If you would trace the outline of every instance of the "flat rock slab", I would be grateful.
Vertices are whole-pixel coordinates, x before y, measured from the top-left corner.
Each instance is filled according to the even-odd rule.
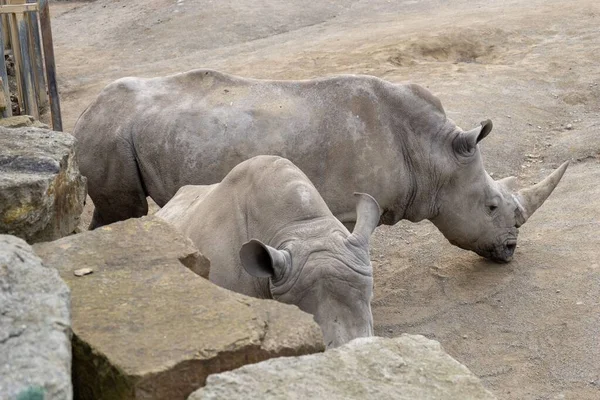
[[[188,400],[229,399],[259,399],[263,400],[316,399],[338,400],[361,399],[430,400],[437,399],[486,400],[495,398],[468,369],[445,353],[439,343],[419,335],[404,334],[394,339],[376,337],[356,339],[345,345],[324,353],[299,357],[280,358],[242,367],[233,371],[212,375],[208,379],[205,387],[192,394]]]
[[[68,400],[72,398],[71,371],[70,313],[69,309],[70,299],[69,289],[55,269],[44,266],[28,244],[20,238],[8,235],[0,235],[0,399],[25,399]]]
[[[75,138],[70,134],[31,127],[15,129],[0,128],[0,233],[11,234],[22,238],[31,243],[54,240],[72,233],[78,225],[86,194],[86,182],[80,173],[74,157]]]
[[[67,237],[54,242],[34,245],[34,249],[48,265],[55,266],[72,290],[74,392],[78,399],[185,399],[189,394],[203,385],[209,374],[225,371],[273,357],[299,355],[323,351],[324,347],[320,329],[311,316],[292,306],[271,301],[254,299],[219,288],[182,265],[193,266],[203,259],[189,239],[183,237],[170,225],[157,217],[145,217],[117,223],[88,232]],[[93,273],[77,277],[73,272],[90,267]]]

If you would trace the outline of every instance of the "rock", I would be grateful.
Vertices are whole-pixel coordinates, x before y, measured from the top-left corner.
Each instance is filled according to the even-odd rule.
[[[368,399],[424,400],[441,399],[496,399],[468,369],[445,353],[439,343],[419,335],[404,335],[393,339],[377,337],[355,339],[345,345],[322,354],[274,359],[243,367],[233,371],[212,375],[208,379],[205,387],[192,394],[187,400],[232,399],[325,399],[329,400]]]
[[[71,370],[70,315],[69,307],[70,297],[68,288],[55,269],[44,266],[26,242],[19,238],[7,235],[0,235],[0,399],[72,399]]]
[[[312,317],[295,307],[268,300],[253,299],[218,287],[194,273],[191,269],[208,270],[207,266],[197,266],[206,261],[188,239],[181,236],[171,225],[155,216],[124,221],[48,243],[35,244],[34,249],[48,265],[55,266],[72,290],[74,394],[77,399],[185,399],[191,392],[204,385],[207,376],[273,357],[299,355],[323,351],[322,333]],[[76,278],[74,271],[83,268],[92,268],[94,273]]]
[[[20,115],[18,116],[14,116],[0,119],[0,127],[11,128],[33,127],[47,129],[51,129],[48,125],[41,122],[37,120],[32,116],[26,115]]]
[[[73,232],[77,226],[82,211],[86,193],[85,179],[80,174],[74,155],[74,137],[70,134],[35,128],[26,128],[12,129],[0,128],[0,233],[6,233],[20,237],[31,243],[57,239]]]
[[[567,124],[565,128],[568,130],[572,130],[573,129],[573,125],[569,123],[570,124]]]
[[[82,276],[84,276],[93,273],[93,269],[89,268],[82,268],[74,271],[74,275],[79,277]]]

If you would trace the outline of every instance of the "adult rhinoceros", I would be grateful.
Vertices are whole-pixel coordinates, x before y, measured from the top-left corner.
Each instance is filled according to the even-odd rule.
[[[372,269],[369,254],[369,239],[380,218],[380,209],[375,200],[367,194],[357,194],[356,212],[358,221],[352,234],[333,215],[307,176],[288,160],[274,156],[258,156],[237,165],[220,183],[202,186],[191,185],[182,187],[176,194],[156,215],[170,222],[194,242],[211,263],[209,278],[212,282],[231,290],[258,298],[272,298],[285,303],[297,305],[302,310],[312,314],[322,330],[327,347],[336,347],[353,339],[372,335],[372,317],[370,305],[373,290]]]
[[[281,81],[246,79],[210,70],[196,70],[185,73],[153,79],[125,78],[108,85],[81,116],[74,129],[78,142],[78,158],[81,171],[88,179],[89,193],[96,207],[90,228],[147,214],[147,195],[161,207],[185,184],[203,185],[218,182],[237,164],[255,155],[270,154],[288,158],[310,178],[335,216],[350,227],[356,220],[353,192],[370,193],[384,210],[380,223],[392,225],[403,218],[413,222],[430,219],[451,243],[497,261],[510,261],[516,246],[517,229],[548,197],[566,170],[567,162],[535,187],[513,193],[507,181],[495,181],[485,172],[477,143],[487,136],[493,127],[489,119],[470,131],[463,131],[447,118],[440,101],[424,88],[414,84],[393,84],[371,76],[346,75],[305,81]]]

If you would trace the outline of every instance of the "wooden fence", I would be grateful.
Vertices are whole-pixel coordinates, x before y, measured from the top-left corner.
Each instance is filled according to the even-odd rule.
[[[4,117],[12,116],[9,83],[5,60],[5,55],[11,54],[14,58],[18,105],[20,112],[31,115],[39,120],[41,110],[48,105],[51,113],[52,129],[62,132],[62,125],[56,75],[48,0],[0,0],[0,49],[4,50],[4,56],[0,57],[0,76],[7,105],[2,113]]]

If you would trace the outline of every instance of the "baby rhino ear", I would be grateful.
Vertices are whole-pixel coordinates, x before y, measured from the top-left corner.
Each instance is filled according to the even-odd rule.
[[[242,245],[239,253],[242,264],[247,273],[254,277],[265,278],[270,278],[277,280],[284,276],[287,268],[287,261],[284,252],[264,244],[260,240],[253,239]]]

